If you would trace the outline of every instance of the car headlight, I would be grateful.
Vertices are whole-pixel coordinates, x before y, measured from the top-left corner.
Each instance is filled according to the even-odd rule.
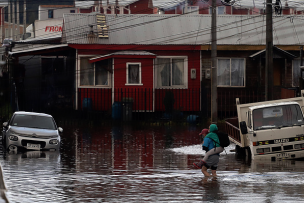
[[[18,137],[14,135],[10,135],[9,138],[10,140],[14,141],[18,141]]]
[[[294,147],[296,149],[303,149],[304,148],[304,144],[295,144]]]
[[[57,145],[59,142],[57,139],[53,139],[49,141],[49,144]]]
[[[260,148],[256,150],[258,154],[259,153],[263,153],[263,149]]]
[[[18,133],[14,132],[16,131],[11,130],[8,132],[12,135],[18,135]]]
[[[262,154],[265,153],[270,152],[270,148],[260,148],[256,149],[256,150],[258,154]]]

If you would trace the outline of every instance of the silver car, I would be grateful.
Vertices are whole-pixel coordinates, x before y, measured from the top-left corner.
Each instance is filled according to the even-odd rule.
[[[16,150],[19,148],[30,150],[43,150],[58,151],[60,148],[60,141],[61,143],[60,133],[63,132],[63,129],[59,127],[57,128],[56,124],[52,116],[47,114],[40,113],[17,111],[19,112],[15,112],[9,121],[3,123],[3,129],[2,138],[7,149],[10,150]]]

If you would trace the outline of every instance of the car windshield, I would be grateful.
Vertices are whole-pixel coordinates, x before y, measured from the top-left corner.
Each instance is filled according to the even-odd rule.
[[[3,44],[9,44],[11,40],[5,40],[4,39]]]
[[[17,116],[16,114],[11,122],[11,126],[24,127],[34,128],[45,129],[55,130],[56,129],[55,124],[52,117],[39,116],[33,115],[20,115],[18,114]]]
[[[277,106],[258,109],[254,110],[253,113],[253,118],[254,130],[257,130],[273,128],[281,128],[286,127],[299,126],[304,124],[304,121],[302,113],[299,105],[280,105],[282,106]]]

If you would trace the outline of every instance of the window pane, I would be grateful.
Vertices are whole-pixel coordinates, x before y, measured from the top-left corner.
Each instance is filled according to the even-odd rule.
[[[244,59],[231,59],[231,86],[244,86]]]
[[[80,64],[80,84],[81,86],[86,85],[94,85],[94,71],[93,64],[90,64],[88,58],[82,58]]]
[[[300,70],[300,60],[293,60],[293,67],[292,65],[293,71],[293,86],[298,87],[299,85],[299,80],[301,71]]]
[[[53,18],[53,10],[48,10],[48,18]]]
[[[225,12],[225,7],[217,7],[218,9],[218,15],[222,15],[225,14],[224,10]]]
[[[139,84],[140,80],[139,82],[140,77],[139,72],[139,65],[137,64],[131,64],[133,65],[128,65],[128,83],[131,84]]]
[[[184,60],[182,59],[173,59],[172,62],[172,85],[183,85],[184,83]]]
[[[218,59],[218,69],[217,73],[218,85],[229,86],[230,84],[230,59]]]
[[[107,65],[107,60],[103,60],[105,61],[100,61],[95,63],[95,84],[98,85],[108,85],[108,73],[107,68],[106,70],[108,63]]]
[[[160,58],[156,61],[158,61],[157,68],[156,73],[157,71],[157,83],[158,87],[166,86],[170,86],[170,59],[168,58]]]

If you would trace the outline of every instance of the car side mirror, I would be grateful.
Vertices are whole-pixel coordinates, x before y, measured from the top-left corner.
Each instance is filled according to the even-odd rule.
[[[247,134],[248,133],[247,126],[245,121],[241,121],[240,124],[240,129],[242,134]]]
[[[63,131],[64,130],[60,127],[58,127],[58,130],[61,134]]]
[[[4,122],[3,125],[3,127],[7,127],[8,126],[8,122]]]

